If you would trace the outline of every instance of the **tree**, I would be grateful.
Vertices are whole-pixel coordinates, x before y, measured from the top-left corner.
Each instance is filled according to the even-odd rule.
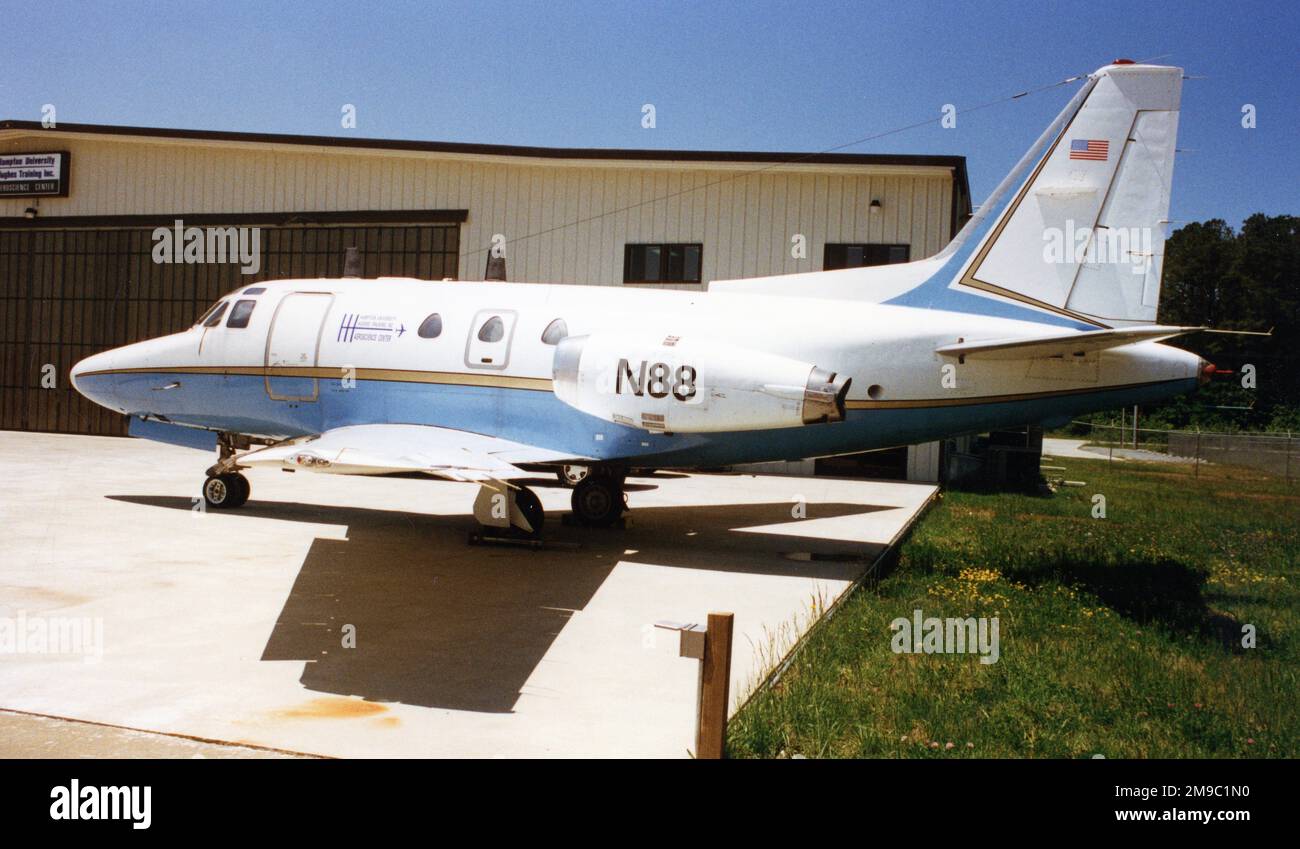
[[[1300,412],[1300,353],[1295,346],[1300,337],[1300,216],[1268,216],[1261,213],[1247,218],[1238,234],[1221,219],[1189,224],[1174,232],[1166,242],[1159,321],[1165,324],[1204,325],[1218,329],[1273,330],[1273,337],[1241,337],[1201,334],[1185,338],[1181,344],[1220,366],[1238,372],[1246,363],[1255,366],[1256,389],[1246,391],[1237,384],[1215,386],[1202,394],[1209,404],[1254,405],[1253,414],[1237,423],[1252,426],[1288,426]],[[1199,417],[1196,406],[1185,402],[1150,411],[1192,420],[1174,424],[1194,424]]]

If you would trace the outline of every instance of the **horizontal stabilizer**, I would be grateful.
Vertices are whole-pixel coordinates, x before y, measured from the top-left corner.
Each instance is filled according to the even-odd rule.
[[[937,348],[935,352],[948,357],[975,357],[992,360],[1008,360],[1071,357],[1145,341],[1157,341],[1199,331],[1206,328],[1150,325],[1117,329],[1111,329],[992,340],[965,341]]]

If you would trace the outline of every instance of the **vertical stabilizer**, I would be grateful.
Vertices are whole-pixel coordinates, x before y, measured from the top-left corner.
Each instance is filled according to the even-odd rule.
[[[1097,70],[1072,115],[1063,113],[1063,126],[1014,197],[1004,207],[961,274],[961,285],[1108,326],[1155,322],[1169,205],[1182,73],[1180,68],[1117,63]]]

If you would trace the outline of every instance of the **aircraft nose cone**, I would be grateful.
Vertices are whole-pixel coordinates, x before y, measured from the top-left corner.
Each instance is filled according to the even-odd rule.
[[[78,380],[87,375],[106,370],[110,367],[110,352],[102,352],[83,359],[76,363],[70,370],[70,379],[73,386],[80,394],[89,398],[83,382]]]

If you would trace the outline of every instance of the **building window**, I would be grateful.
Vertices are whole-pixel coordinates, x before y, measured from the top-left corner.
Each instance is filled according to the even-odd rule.
[[[629,244],[625,246],[624,283],[698,283],[701,279],[702,244],[679,244]]]
[[[910,255],[910,245],[900,244],[826,243],[824,253],[823,270],[830,270],[908,262]]]
[[[419,327],[417,332],[419,337],[427,339],[437,338],[441,334],[443,327],[443,323],[440,314],[434,312],[424,320]]]
[[[226,325],[229,328],[247,328],[254,308],[257,302],[253,300],[238,300],[231,310],[229,318]]]
[[[545,329],[541,337],[541,341],[547,345],[556,345],[569,335],[567,324],[563,319],[555,319]]]

